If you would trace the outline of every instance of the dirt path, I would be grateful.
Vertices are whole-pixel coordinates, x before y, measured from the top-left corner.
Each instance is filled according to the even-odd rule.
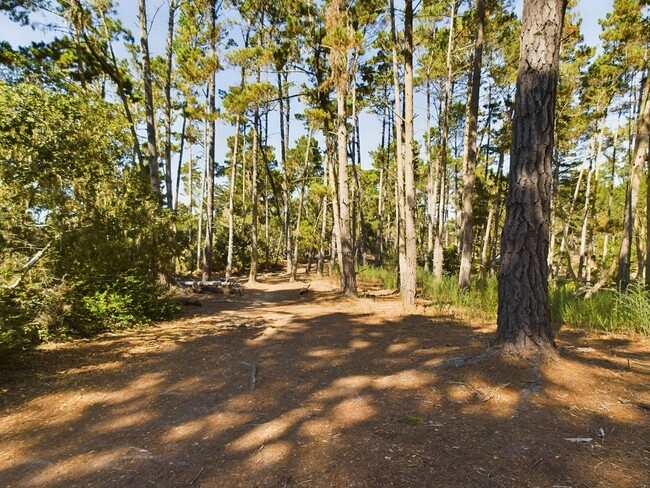
[[[650,344],[637,338],[591,336],[569,331],[560,335],[562,360],[543,365],[541,379],[516,361],[495,357],[482,364],[452,369],[431,367],[442,360],[483,351],[494,325],[466,322],[429,313],[401,318],[397,302],[390,299],[342,300],[326,282],[313,282],[309,294],[299,295],[300,284],[290,284],[267,278],[267,282],[236,296],[203,297],[203,307],[187,307],[185,318],[146,329],[44,348],[30,360],[20,378],[0,385],[0,486],[49,487],[103,486],[136,487],[283,487],[492,487],[650,487]],[[571,442],[565,438],[592,438],[587,442]],[[528,388],[541,381],[543,391]]]

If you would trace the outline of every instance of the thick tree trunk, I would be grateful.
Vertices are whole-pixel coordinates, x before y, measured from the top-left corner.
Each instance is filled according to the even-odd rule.
[[[505,224],[502,233],[498,291],[497,343],[507,344],[518,351],[553,348],[554,344],[551,325],[548,286],[548,264],[551,169],[554,141],[554,116],[559,64],[559,51],[566,0],[525,0],[524,5],[519,67],[516,87],[514,120]]]
[[[464,149],[463,198],[461,233],[462,252],[459,276],[459,288],[464,289],[469,289],[473,246],[473,195],[477,158],[477,128],[481,77],[485,11],[485,0],[477,0],[477,25],[472,74],[471,89],[468,107],[468,114],[466,127],[467,137],[467,143]]]
[[[147,26],[146,5],[145,0],[139,0],[139,20],[143,78],[145,101],[144,99],[147,134],[147,139],[148,161],[150,176],[150,180],[152,192],[156,195],[160,195],[160,179],[158,165],[158,158],[157,137],[155,125],[155,119],[149,51]]]
[[[630,282],[631,246],[642,176],[644,166],[648,153],[650,134],[650,76],[646,76],[646,83],[638,119],[635,144],[633,165],[630,169],[630,188],[628,204],[625,211],[621,249],[619,253],[619,262],[618,283],[620,288],[625,290]]]

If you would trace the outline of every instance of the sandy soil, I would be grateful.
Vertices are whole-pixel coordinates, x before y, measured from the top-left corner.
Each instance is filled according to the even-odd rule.
[[[447,358],[476,355],[486,348],[495,324],[461,319],[450,311],[429,309],[404,317],[395,298],[342,299],[327,281],[313,281],[307,294],[300,296],[301,283],[292,284],[269,275],[264,282],[237,295],[201,296],[202,307],[187,307],[182,318],[149,328],[43,347],[0,382],[0,486],[7,487],[285,487],[650,487],[650,342],[630,336],[598,336],[570,330],[559,332],[560,360],[545,363],[536,371],[521,361],[501,355],[479,364],[456,368],[435,366]]]

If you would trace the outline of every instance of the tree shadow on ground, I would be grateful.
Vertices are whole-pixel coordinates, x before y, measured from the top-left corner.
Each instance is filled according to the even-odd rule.
[[[540,378],[522,361],[501,355],[480,364],[459,368],[440,368],[435,365],[453,356],[477,354],[486,348],[491,330],[481,325],[422,315],[400,316],[394,313],[395,301],[347,300],[329,291],[317,290],[300,297],[297,285],[246,291],[242,296],[205,298],[204,306],[188,312],[187,318],[146,329],[96,338],[42,351],[31,366],[32,378],[9,385],[0,403],[0,486],[245,486],[465,486],[643,486],[650,483],[650,428],[647,411],[637,405],[648,402],[647,369],[638,363],[627,369],[625,358],[611,355],[605,338],[560,337],[562,359],[542,365]],[[650,361],[648,347],[633,354],[639,362]],[[570,442],[565,438],[592,438],[591,442]],[[540,382],[542,391],[530,387]]]

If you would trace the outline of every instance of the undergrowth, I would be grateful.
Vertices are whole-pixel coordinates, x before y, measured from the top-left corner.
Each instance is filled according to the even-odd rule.
[[[641,282],[633,282],[625,292],[614,290],[601,290],[588,299],[578,297],[570,286],[561,286],[550,289],[551,320],[556,330],[565,325],[596,331],[641,333],[650,336],[650,293]],[[484,282],[474,283],[469,291],[459,289],[456,276],[446,276],[440,279],[434,278],[431,274],[418,269],[418,291],[419,297],[430,302],[431,306],[439,312],[447,312],[451,310],[461,315],[496,320],[498,299],[496,278],[489,278]],[[359,271],[359,280],[382,285],[385,289],[394,289],[398,287],[397,272],[393,269],[374,267],[367,267]]]

